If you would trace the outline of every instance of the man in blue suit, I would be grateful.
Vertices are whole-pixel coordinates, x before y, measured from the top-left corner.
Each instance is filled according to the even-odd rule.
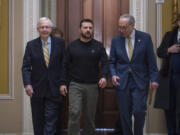
[[[128,14],[123,14],[125,15],[120,16],[119,23],[119,28],[120,34],[112,39],[112,44],[110,54],[110,70],[112,78],[112,83],[116,88],[118,101],[119,105],[121,122],[123,131],[123,135],[143,135],[143,128],[145,121],[145,117],[147,108],[146,104],[149,86],[150,82],[152,89],[157,89],[158,85],[157,81],[158,77],[158,71],[155,56],[153,50],[153,44],[150,35],[146,33],[139,31],[134,28],[135,24],[135,20],[134,17]],[[133,126],[134,131],[132,131],[132,114],[134,117],[134,128]]]

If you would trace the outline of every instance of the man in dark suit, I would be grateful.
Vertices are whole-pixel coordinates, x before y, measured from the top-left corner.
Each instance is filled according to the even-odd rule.
[[[161,68],[159,74],[159,88],[157,89],[155,101],[155,107],[158,108],[164,109],[165,113],[166,122],[168,131],[168,135],[180,135],[180,14],[177,19],[177,26],[170,31],[166,32],[160,45],[157,50],[157,53],[158,57],[162,59],[162,63]],[[178,125],[177,123],[178,120]]]
[[[34,130],[34,135],[54,135],[56,131],[57,122],[60,108],[60,93],[59,88],[60,84],[56,81],[61,79],[61,75],[62,61],[64,49],[64,40],[50,36],[52,29],[53,24],[52,24],[51,20],[45,17],[41,17],[37,25],[37,30],[39,33],[40,37],[28,42],[26,48],[23,61],[22,70],[23,81],[26,93],[30,97],[32,113],[33,126]]]
[[[120,34],[116,36],[116,37],[112,39],[112,44],[110,54],[110,70],[112,78],[112,84],[116,87],[117,95],[120,111],[120,117],[123,131],[123,135],[143,135],[143,128],[145,120],[147,95],[149,87],[149,82],[151,82],[151,87],[155,90],[158,86],[157,80],[158,78],[158,71],[156,62],[153,50],[153,46],[151,38],[149,34],[134,29],[135,21],[134,17],[128,14],[120,16],[119,23],[119,28]],[[132,131],[132,114],[134,117],[134,131]]]

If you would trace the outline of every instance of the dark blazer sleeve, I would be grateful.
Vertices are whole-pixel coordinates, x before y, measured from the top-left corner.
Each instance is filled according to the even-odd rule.
[[[167,76],[169,73],[170,67],[171,57],[171,53],[168,53],[168,48],[173,45],[176,42],[177,38],[176,40],[178,28],[176,28],[172,31],[170,31],[165,34],[160,45],[157,50],[157,54],[159,58],[162,58],[162,62],[161,66],[160,73],[162,76]]]
[[[147,40],[148,44],[149,43],[147,47],[148,47],[147,50],[147,58],[148,62],[149,74],[151,82],[158,82],[158,71],[157,64],[154,52],[152,40],[150,35],[148,35]]]
[[[167,32],[164,36],[162,41],[160,45],[157,50],[157,53],[158,57],[163,58],[168,58],[169,56],[168,51],[169,45],[171,41],[170,40],[171,33],[169,32]]]
[[[100,59],[101,65],[102,73],[101,77],[103,77],[107,79],[108,75],[109,68],[108,59],[105,48],[104,48],[103,44],[100,44],[100,51],[101,55]]]
[[[23,58],[22,71],[22,77],[24,85],[24,86],[27,85],[31,85],[31,73],[32,69],[31,66],[32,68],[31,63],[32,65],[31,60],[31,48],[30,43],[27,43],[26,50],[25,48],[25,53]]]
[[[68,73],[70,65],[71,57],[70,50],[70,46],[72,45],[68,45],[67,49],[65,51],[62,63],[62,75],[60,81],[60,85],[64,85],[68,86],[69,81],[70,81],[69,77],[69,73]]]
[[[116,54],[115,43],[113,42],[115,42],[113,38],[111,45],[110,54],[109,62],[110,72],[111,76],[117,75],[116,74],[116,58],[117,60]]]
[[[60,86],[62,82],[61,81],[64,75],[63,66],[63,61],[65,54],[65,43],[64,39],[61,39],[53,37],[54,38],[58,41],[56,44],[59,48],[60,46],[59,59],[60,57],[59,62],[58,66],[59,64],[59,68],[57,72],[58,74],[59,72],[59,77],[57,81],[57,85]]]

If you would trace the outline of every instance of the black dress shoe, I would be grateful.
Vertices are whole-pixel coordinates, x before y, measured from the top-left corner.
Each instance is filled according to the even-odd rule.
[[[115,128],[115,130],[109,133],[109,135],[121,135],[121,131],[120,130],[116,130]]]

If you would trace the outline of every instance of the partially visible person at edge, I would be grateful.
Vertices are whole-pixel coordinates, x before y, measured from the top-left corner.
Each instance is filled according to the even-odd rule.
[[[58,122],[57,121],[56,131],[55,135],[60,135],[62,131],[62,123],[61,118],[62,120],[62,115],[60,115],[64,112],[62,112],[64,108],[63,109],[60,107],[60,112]],[[57,27],[53,27],[52,30],[51,35],[57,38],[63,38],[63,32]],[[64,100],[62,100],[61,105],[59,106],[65,107],[63,106],[64,104]]]
[[[83,19],[80,23],[80,38],[72,42],[68,47],[64,57],[63,66],[63,73],[64,73],[62,82],[63,84],[60,89],[63,96],[65,96],[69,93],[69,112],[68,131],[68,135],[80,135],[80,120],[82,108],[84,113],[84,124],[83,135],[95,135],[95,119],[96,107],[98,95],[98,91],[99,87],[104,88],[107,83],[108,65],[108,61],[106,52],[104,47],[102,43],[94,39],[93,38],[93,21],[89,19]],[[67,89],[67,79],[69,73],[70,79],[69,91]],[[101,69],[101,76],[100,73],[100,67]],[[99,77],[100,74],[100,79]]]
[[[39,19],[37,26],[37,30],[39,33],[39,37],[35,39],[28,42],[25,51],[22,67],[22,76],[26,94],[30,97],[32,116],[34,135],[54,135],[56,132],[57,120],[58,122],[60,111],[59,113],[60,107],[60,101],[62,97],[59,89],[60,83],[56,81],[61,79],[62,72],[62,61],[64,53],[64,40],[50,36],[52,29],[53,25],[51,20],[47,17],[43,17]]]
[[[180,135],[180,15],[178,15],[177,22],[177,26],[170,31],[166,32],[159,47],[158,46],[157,53],[158,57],[162,59],[161,70],[160,68],[159,77],[160,82],[159,83],[159,87],[157,90],[155,98],[155,105],[154,103],[155,108],[160,108],[164,110],[165,114],[166,122],[168,131],[168,135]],[[177,123],[178,120],[178,125]]]
[[[149,83],[151,83],[151,87],[155,90],[158,86],[158,71],[157,67],[156,60],[153,49],[153,44],[150,35],[144,32],[135,29],[135,21],[134,17],[128,14],[123,14],[119,20],[119,30],[120,34],[113,38],[110,53],[110,58],[109,63],[110,67],[110,71],[112,78],[112,82],[116,89],[119,106],[120,113],[120,117],[123,133],[123,135],[143,135],[143,129],[145,121],[145,117],[147,108],[146,101],[147,103],[147,98],[149,87]],[[132,124],[132,115],[134,116],[134,123]],[[134,126],[132,129],[132,125]]]

